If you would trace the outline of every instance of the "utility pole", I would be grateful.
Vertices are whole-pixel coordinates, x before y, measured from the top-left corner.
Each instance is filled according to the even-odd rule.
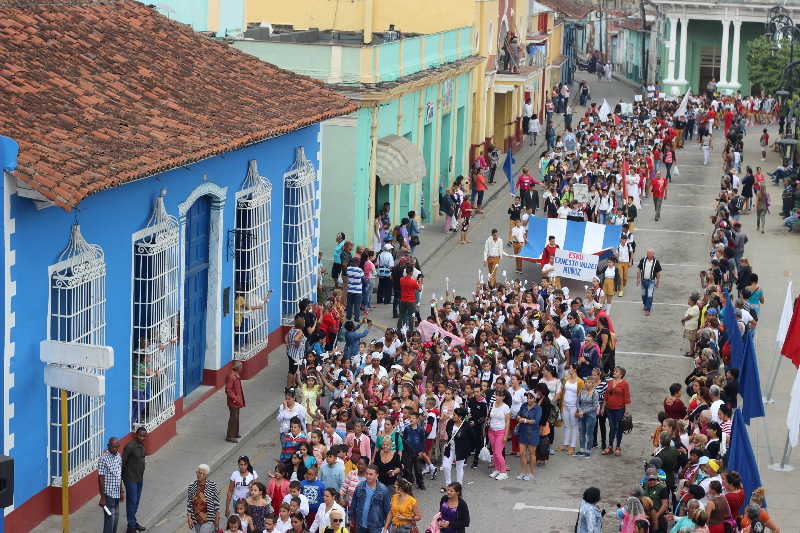
[[[640,12],[642,27],[642,31],[640,36],[641,44],[641,59],[642,71],[641,80],[644,85],[646,85],[648,80],[648,75],[649,65],[647,59],[645,41],[647,26],[645,8],[645,0],[640,0]]]

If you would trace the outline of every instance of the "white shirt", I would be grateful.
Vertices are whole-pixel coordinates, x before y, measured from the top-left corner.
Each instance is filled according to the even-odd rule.
[[[494,431],[505,430],[505,416],[511,413],[510,407],[504,403],[503,403],[498,407],[494,405],[490,406],[489,423],[489,428]]]
[[[274,532],[277,533],[285,533],[290,531],[292,527],[290,518],[283,522],[278,515],[276,518]]]
[[[720,407],[725,403],[720,399],[713,402],[712,403],[709,408],[711,416],[711,422],[721,423],[719,416],[719,411]]]
[[[526,391],[522,386],[517,390],[512,389],[514,388],[509,388],[508,392],[511,394],[512,402],[511,408],[510,412],[512,417],[516,417],[520,408],[525,400],[524,396]]]
[[[344,516],[344,520],[343,525],[348,523],[344,508],[339,504],[334,502],[329,509],[326,509],[326,504],[323,502],[318,509],[315,519],[310,529],[311,533],[321,532],[331,525],[330,513],[334,510],[339,510]]]
[[[379,380],[385,378],[388,374],[385,368],[379,365],[377,371],[372,365],[368,365],[363,369],[362,374],[369,376],[375,374]]]
[[[302,427],[305,427],[305,422],[307,415],[305,407],[296,401],[294,405],[291,409],[286,409],[285,404],[282,402],[279,407],[277,418],[280,423],[280,432],[283,433],[289,432],[290,428],[290,421],[293,417],[297,417],[301,420]]]
[[[604,274],[605,278],[610,279],[614,279],[615,277],[615,267],[611,265],[610,265],[606,267]]]
[[[566,351],[570,349],[570,344],[566,337],[561,334],[558,338],[554,338],[554,345],[559,349],[562,356],[566,356]]]
[[[528,117],[532,116],[533,112],[532,104],[526,102],[523,107],[523,116]]]
[[[485,262],[488,257],[498,257],[498,258],[502,255],[503,245],[503,239],[498,237],[496,240],[491,236],[486,239],[484,250],[484,254],[483,258]]]
[[[233,500],[245,499],[249,493],[249,484],[258,477],[257,472],[249,473],[249,472],[243,477],[238,469],[232,473],[229,480],[234,482]]]
[[[630,263],[630,252],[628,244],[625,244],[620,244],[618,247],[618,255],[620,263]]]
[[[307,516],[309,512],[309,505],[308,498],[304,494],[300,493],[297,497],[300,499],[300,503],[299,512],[305,516]],[[283,498],[282,503],[290,503],[293,497],[291,493],[287,493]]]
[[[512,228],[512,239],[514,242],[523,243],[525,242],[525,236],[526,230],[524,226],[516,226]]]

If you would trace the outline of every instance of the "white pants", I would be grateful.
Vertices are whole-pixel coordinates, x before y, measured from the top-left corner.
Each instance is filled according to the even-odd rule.
[[[459,484],[463,482],[464,465],[465,461],[463,460],[456,461],[454,455],[442,457],[442,467],[445,485],[449,485],[452,481],[451,468],[454,462],[456,467],[456,480]]]
[[[577,409],[577,405],[570,406],[565,404],[562,411],[564,440],[564,445],[573,448],[577,447],[579,431],[579,423],[576,415]]]

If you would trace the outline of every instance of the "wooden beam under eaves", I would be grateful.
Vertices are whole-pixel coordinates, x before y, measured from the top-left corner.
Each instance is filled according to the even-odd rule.
[[[19,197],[31,199],[38,211],[55,205],[48,199],[39,192],[32,188],[26,183],[18,178],[15,177],[16,193]]]

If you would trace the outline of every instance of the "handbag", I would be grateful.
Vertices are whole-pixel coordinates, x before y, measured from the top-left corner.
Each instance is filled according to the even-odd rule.
[[[550,433],[550,425],[547,421],[544,425],[540,426],[539,431],[539,435],[542,436],[548,436]]]
[[[418,236],[416,235],[412,235],[410,238],[410,245],[413,246],[417,246],[420,244],[420,240]]]

